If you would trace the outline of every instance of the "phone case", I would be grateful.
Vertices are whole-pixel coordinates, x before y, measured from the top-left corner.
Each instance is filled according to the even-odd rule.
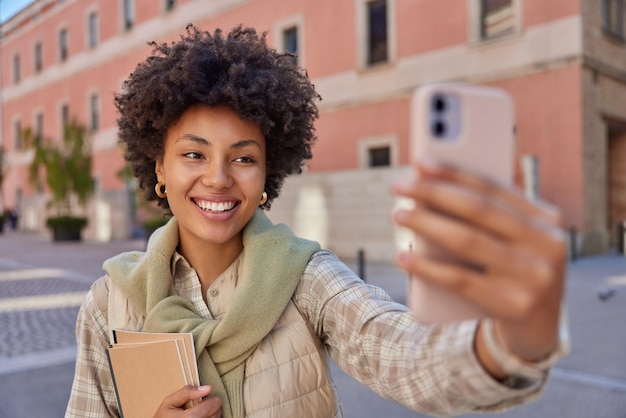
[[[514,111],[513,102],[506,92],[492,87],[473,86],[452,84],[433,84],[418,88],[412,97],[411,156],[412,161],[429,156],[458,167],[480,176],[490,178],[504,184],[510,185],[513,181],[514,161]],[[419,321],[425,323],[444,323],[483,317],[484,315],[480,310],[453,293],[411,277],[408,286],[408,306]],[[415,236],[414,251],[421,251],[421,240]]]
[[[512,184],[514,167],[514,107],[510,96],[503,90],[491,87],[449,84],[433,84],[418,88],[413,95],[411,113],[411,160],[415,161],[423,156],[431,156],[443,161],[465,169],[478,175],[508,184]],[[444,110],[438,110],[437,98],[451,98]],[[443,135],[437,135],[437,129],[442,126],[447,127]]]

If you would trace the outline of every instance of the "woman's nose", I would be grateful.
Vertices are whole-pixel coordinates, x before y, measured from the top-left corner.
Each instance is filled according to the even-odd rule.
[[[208,187],[219,189],[230,187],[233,183],[231,174],[227,165],[223,163],[219,163],[214,161],[214,162],[209,163],[207,168],[203,176],[202,180],[202,184]]]

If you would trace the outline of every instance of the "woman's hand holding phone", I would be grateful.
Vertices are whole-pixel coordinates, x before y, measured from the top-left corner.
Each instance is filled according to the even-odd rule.
[[[418,320],[425,322],[447,322],[471,318],[493,318],[495,332],[501,343],[522,359],[532,360],[540,358],[554,348],[558,342],[559,322],[567,253],[566,236],[559,211],[550,205],[527,200],[513,184],[515,146],[513,101],[504,91],[488,87],[441,84],[425,86],[416,90],[412,102],[411,154],[414,176],[398,181],[394,186],[395,195],[414,201],[413,209],[398,210],[392,215],[396,223],[411,230],[416,238],[413,250],[398,253],[397,261],[410,275],[408,305]],[[476,346],[479,356],[484,349],[479,331]],[[503,374],[496,368],[487,368],[496,375]]]
[[[559,320],[567,252],[565,235],[558,210],[548,205],[530,202],[517,190],[431,160],[416,163],[416,179],[399,181],[394,186],[395,194],[415,200],[415,209],[396,211],[393,215],[395,223],[412,230],[425,245],[412,251],[400,252],[397,257],[398,264],[409,272],[413,280],[421,280],[458,297],[468,303],[485,316],[493,318],[496,322],[502,343],[521,359],[536,360],[555,348],[558,341]],[[409,299],[409,306],[416,304]]]

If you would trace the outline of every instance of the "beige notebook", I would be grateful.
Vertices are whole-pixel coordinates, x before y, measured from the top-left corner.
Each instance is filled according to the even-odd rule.
[[[153,417],[154,413],[165,397],[187,385],[199,385],[199,380],[192,335],[188,333],[146,333],[115,330],[114,334],[115,342],[107,351],[110,366],[120,411],[122,417],[131,418]]]

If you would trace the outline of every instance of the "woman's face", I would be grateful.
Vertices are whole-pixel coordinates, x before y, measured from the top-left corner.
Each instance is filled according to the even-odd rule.
[[[179,223],[181,245],[241,245],[242,230],[259,206],[266,178],[266,140],[256,124],[242,120],[236,112],[227,107],[214,108],[197,105],[185,111],[177,122],[168,131],[162,160],[156,162],[156,172],[158,180],[165,185],[169,207]]]

